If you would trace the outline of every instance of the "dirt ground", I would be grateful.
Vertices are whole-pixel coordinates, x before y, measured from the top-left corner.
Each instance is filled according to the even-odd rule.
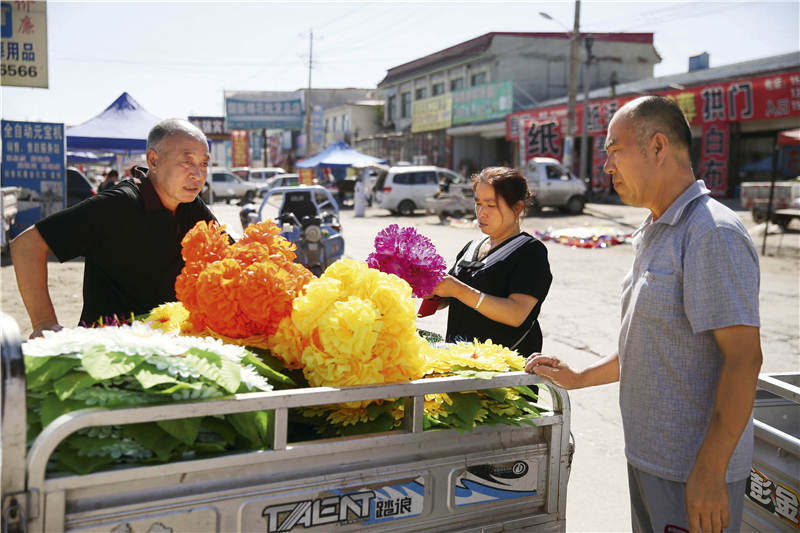
[[[576,249],[549,242],[547,246],[554,280],[540,317],[544,338],[544,352],[557,355],[577,367],[583,367],[616,350],[619,322],[619,284],[632,263],[632,248],[627,244],[604,249]],[[618,402],[618,386],[614,384],[570,393],[572,412],[571,429],[577,444],[568,491],[567,531],[630,531],[626,470]],[[795,220],[788,233],[768,235],[767,255],[760,257],[762,343],[764,354],[763,372],[796,371],[800,368],[800,228]],[[468,240],[481,233],[467,221],[443,225],[433,216],[395,217],[380,209],[369,209],[366,218],[353,218],[351,209],[342,212],[345,256],[363,260],[372,251],[374,235],[388,224],[412,225],[431,239],[449,264]],[[646,216],[646,210],[611,204],[589,204],[581,216],[568,216],[552,211],[524,219],[523,228],[529,232],[554,228],[605,226],[634,230]],[[75,326],[80,315],[83,263],[77,260],[61,264],[54,260],[49,263],[49,285],[58,317],[64,326]],[[12,265],[4,258],[2,269],[2,311],[14,317],[25,337],[32,331],[16,287]],[[216,203],[212,210],[234,235],[241,231],[237,206]],[[419,327],[443,333],[446,325],[446,311],[418,321]],[[755,225],[747,212],[739,211],[760,252],[764,225]]]

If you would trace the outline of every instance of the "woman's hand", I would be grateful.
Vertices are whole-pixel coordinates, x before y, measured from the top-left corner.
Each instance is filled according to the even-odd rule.
[[[455,297],[456,292],[463,283],[450,275],[446,275],[436,286],[433,291],[432,296],[438,296],[445,298]]]

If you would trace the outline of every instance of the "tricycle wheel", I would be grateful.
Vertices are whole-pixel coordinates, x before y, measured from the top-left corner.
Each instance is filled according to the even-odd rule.
[[[406,216],[410,216],[414,214],[416,207],[413,201],[409,200],[404,200],[399,203],[398,207],[398,211],[401,215]]]

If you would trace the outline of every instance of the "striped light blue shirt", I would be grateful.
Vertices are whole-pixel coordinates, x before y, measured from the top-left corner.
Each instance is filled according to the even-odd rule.
[[[698,180],[684,191],[658,220],[648,218],[634,234],[633,243],[635,255],[633,267],[622,283],[622,321],[619,342],[620,372],[620,399],[627,459],[635,467],[662,478],[682,482],[686,481],[710,423],[714,399],[723,359],[712,330],[734,325],[759,326],[759,268],[756,250],[741,220],[728,208],[711,198],[702,180]],[[749,475],[753,443],[752,418],[744,432],[729,463],[726,482],[740,481]]]

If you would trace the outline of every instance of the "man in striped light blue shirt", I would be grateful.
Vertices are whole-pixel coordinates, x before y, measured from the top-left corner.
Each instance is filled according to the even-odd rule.
[[[730,210],[710,197],[703,181],[695,179],[690,160],[691,132],[684,116],[672,100],[650,95],[629,102],[612,117],[606,141],[608,157],[605,167],[624,203],[649,208],[651,213],[634,235],[634,263],[622,287],[622,319],[618,352],[581,371],[574,371],[555,357],[533,354],[525,368],[569,389],[618,381],[630,488],[633,531],[679,531],[702,532],[739,531],[746,478],[750,471],[753,442],[752,412],[757,378],[761,363],[758,302],[759,272],[757,253],[741,220]]]

